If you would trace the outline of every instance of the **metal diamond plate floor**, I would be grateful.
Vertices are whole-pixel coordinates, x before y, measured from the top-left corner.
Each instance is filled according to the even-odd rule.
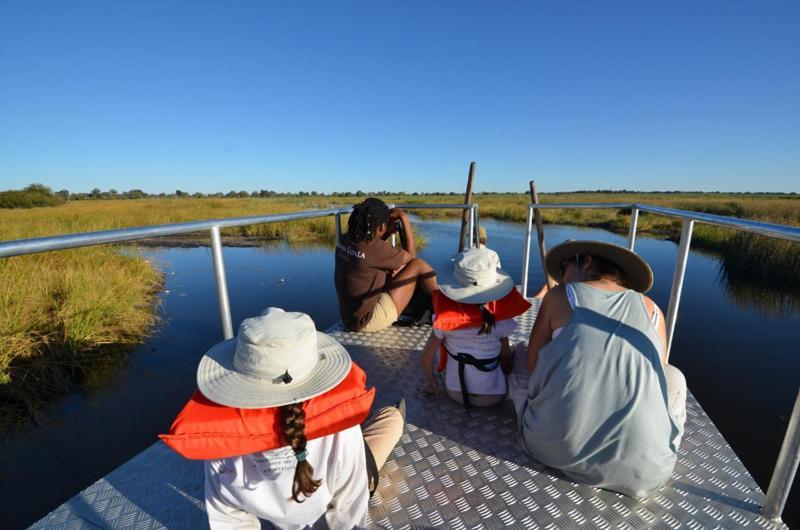
[[[466,410],[446,397],[433,398],[420,394],[419,353],[431,329],[427,328],[393,328],[373,334],[348,333],[334,326],[329,332],[344,344],[368,375],[368,382],[378,388],[377,406],[406,397],[408,423],[403,437],[381,472],[381,485],[370,503],[369,526],[373,528],[576,528],[786,528],[757,514],[762,492],[692,395],[688,397],[686,430],[672,479],[648,499],[637,499],[573,483],[555,475],[536,471],[517,443],[516,419],[509,401],[495,408]],[[184,460],[161,443],[156,443],[34,524],[31,528],[66,529],[95,528],[146,529],[169,528],[208,528],[203,507],[202,463]],[[531,310],[521,317],[512,343],[527,338],[538,307],[536,299]]]

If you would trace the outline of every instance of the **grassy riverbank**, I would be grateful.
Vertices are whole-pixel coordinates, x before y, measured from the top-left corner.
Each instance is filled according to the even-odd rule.
[[[46,400],[70,390],[99,386],[124,364],[124,352],[145,338],[156,322],[154,306],[161,277],[144,259],[121,254],[111,245],[0,260],[0,380],[0,433],[22,418],[32,418]],[[71,201],[54,207],[9,210],[0,208],[0,241],[42,236],[207,219],[251,216],[347,205],[361,199],[354,197],[311,196],[262,198],[181,198]],[[735,194],[586,194],[542,194],[542,202],[587,202],[644,203],[800,226],[800,197]],[[692,246],[721,252],[725,272],[795,285],[800,277],[800,245],[737,234],[730,230],[697,225]],[[224,237],[286,240],[291,243],[314,242],[334,244],[334,218],[324,218],[285,223],[241,227],[223,231]],[[544,222],[606,228],[618,232],[628,232],[629,216],[626,211],[592,210],[544,210]],[[526,194],[477,195],[482,217],[524,222],[529,199]],[[681,222],[651,214],[640,215],[639,234],[677,239]],[[406,195],[382,197],[389,203],[460,203],[458,195]],[[457,218],[460,211],[433,210],[416,212],[427,218]],[[194,241],[208,241],[208,234],[198,234]]]
[[[103,384],[124,365],[125,353],[144,339],[156,323],[155,309],[156,295],[161,282],[160,274],[144,260],[136,256],[121,254],[113,245],[93,247],[0,259],[0,428],[0,433],[35,416],[45,402],[70,390],[89,389]],[[0,241],[213,218],[253,216],[327,207],[331,204],[282,198],[267,199],[172,199],[76,201],[49,208],[0,209]],[[287,223],[249,226],[223,230],[223,238],[257,245],[260,241],[281,239],[294,244],[309,242],[334,245],[335,220],[331,217]],[[208,244],[208,232],[177,240],[188,244]]]
[[[640,203],[795,226],[800,226],[800,196],[792,195],[679,193],[661,194],[621,194],[582,193],[578,194],[542,194],[539,199],[544,203]],[[703,224],[696,224],[691,248],[708,250],[720,253],[724,272],[770,283],[800,287],[800,244],[757,236]],[[630,219],[629,212],[610,209],[559,209],[541,211],[544,223],[596,227],[620,233],[628,233]],[[525,222],[529,197],[523,193],[502,195],[489,195],[478,198],[481,216],[516,222]],[[643,212],[639,218],[637,234],[678,240],[682,221]],[[427,214],[439,217],[455,217],[455,212],[441,211]]]

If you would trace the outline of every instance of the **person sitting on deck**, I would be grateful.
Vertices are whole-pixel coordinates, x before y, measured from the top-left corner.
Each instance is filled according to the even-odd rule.
[[[513,355],[508,339],[517,326],[513,318],[523,313],[531,306],[517,291],[510,276],[500,268],[500,259],[495,252],[485,247],[467,250],[456,255],[437,271],[439,289],[433,295],[434,317],[431,334],[423,350],[421,362],[422,372],[426,379],[425,391],[438,396],[438,390],[433,371],[433,360],[436,353],[440,352],[438,370],[445,371],[445,386],[450,397],[468,408],[472,405],[483,407],[494,406],[506,398],[507,388],[505,373],[510,371]]]
[[[548,273],[560,283],[545,295],[528,341],[515,348],[514,370],[509,379],[510,393],[516,407],[524,450],[540,464],[560,471],[570,480],[635,496],[645,496],[666,482],[672,473],[685,419],[686,382],[680,371],[666,363],[666,335],[663,315],[655,303],[643,294],[652,287],[653,275],[648,264],[635,253],[621,246],[595,241],[568,241],[551,249],[544,262]]]
[[[197,373],[198,390],[176,419],[168,435],[161,435],[162,440],[185,457],[205,460],[205,505],[211,529],[260,529],[259,517],[279,528],[303,528],[321,525],[330,528],[365,528],[370,493],[377,487],[378,472],[402,434],[404,421],[404,402],[381,409],[363,432],[359,424],[368,416],[376,389],[365,389],[366,375],[350,358],[343,346],[328,335],[317,332],[309,315],[268,308],[260,317],[244,319],[237,337],[213,346],[200,361]]]
[[[344,325],[350,331],[378,331],[391,325],[406,308],[418,286],[429,296],[436,288],[436,277],[432,267],[425,261],[416,257],[416,249],[412,227],[405,212],[398,208],[389,209],[384,202],[376,198],[369,198],[355,206],[349,218],[347,234],[338,241],[335,256],[335,281],[341,318]],[[402,224],[404,233],[403,248],[394,247],[386,241],[397,229],[397,222]]]

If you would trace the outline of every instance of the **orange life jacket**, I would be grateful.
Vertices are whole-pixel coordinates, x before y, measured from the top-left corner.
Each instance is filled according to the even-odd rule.
[[[437,290],[432,294],[432,300],[435,316],[432,327],[444,331],[449,331],[471,327],[476,327],[484,324],[479,304],[465,304],[450,299]],[[482,305],[494,316],[496,322],[502,320],[513,318],[527,311],[531,305],[514,287],[506,296],[498,300],[488,302]],[[447,361],[447,352],[442,343],[437,370],[444,371]]]
[[[211,401],[196,390],[189,401],[175,419],[168,434],[159,435],[160,439],[178,453],[189,459],[216,459],[236,456],[275,449],[287,445],[280,423],[280,408],[243,409],[224,406]],[[366,389],[366,373],[353,362],[351,370],[341,383],[329,391],[304,402],[306,439],[310,440],[338,432],[362,423],[368,416],[375,394],[375,388]]]

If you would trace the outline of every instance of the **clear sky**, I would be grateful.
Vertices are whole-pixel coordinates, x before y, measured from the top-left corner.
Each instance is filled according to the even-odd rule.
[[[532,177],[542,191],[600,189],[744,191],[800,191],[800,2],[794,1],[508,1],[464,2],[418,1],[310,2],[137,0],[122,2],[0,0],[0,189],[18,188],[34,182],[75,191],[142,188],[147,192],[256,190],[299,191],[389,190],[406,191],[463,191],[469,160],[477,160],[477,190],[523,191]]]

